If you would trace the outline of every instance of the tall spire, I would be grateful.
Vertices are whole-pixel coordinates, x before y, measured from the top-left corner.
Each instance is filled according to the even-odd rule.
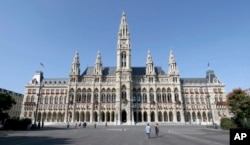
[[[78,51],[76,51],[72,64],[70,75],[70,76],[75,79],[72,80],[77,81],[79,76],[80,76],[80,68],[79,55]]]
[[[129,31],[127,22],[126,18],[126,14],[124,10],[123,9],[122,16],[119,29],[119,33],[117,34],[119,34],[119,38],[126,38],[124,39],[129,38]]]
[[[99,50],[98,49],[96,60],[94,71],[94,74],[97,75],[102,75],[102,65],[101,54]]]
[[[171,75],[179,75],[179,73],[176,62],[174,56],[173,52],[171,51],[173,50],[170,50],[169,63],[168,74]]]
[[[155,71],[152,58],[150,50],[148,50],[147,58],[146,67],[146,75],[155,75]]]
[[[126,18],[126,14],[123,10],[121,20],[119,28],[118,36],[117,51],[117,70],[130,71],[131,71],[131,54],[130,39],[130,35],[128,26]]]

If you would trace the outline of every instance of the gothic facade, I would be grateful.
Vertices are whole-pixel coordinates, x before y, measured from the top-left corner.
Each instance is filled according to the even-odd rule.
[[[88,67],[81,73],[80,69],[79,54],[77,51],[74,57],[69,77],[64,79],[54,78],[43,78],[43,72],[37,71],[33,78],[26,86],[21,117],[28,117],[38,121],[51,122],[87,122],[91,123],[96,122],[101,124],[106,123],[119,125],[124,124],[132,125],[138,123],[156,122],[161,123],[191,123],[189,124],[197,123],[201,124],[216,123],[220,123],[220,118],[228,115],[228,111],[226,105],[225,85],[217,78],[213,70],[208,70],[204,78],[181,78],[175,58],[174,53],[170,50],[168,69],[167,73],[160,67],[154,66],[153,59],[149,50],[146,59],[146,66],[138,67],[131,66],[131,55],[130,34],[124,11],[122,15],[118,34],[117,53],[117,63],[115,67],[104,67],[102,64],[101,53],[98,51],[95,63],[93,67]]]

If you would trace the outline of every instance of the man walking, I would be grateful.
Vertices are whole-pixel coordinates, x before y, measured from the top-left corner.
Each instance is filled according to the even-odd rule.
[[[156,123],[155,128],[155,132],[157,138],[159,131],[158,123]]]
[[[151,128],[149,125],[149,123],[148,123],[145,129],[146,133],[148,137],[149,138],[150,138]]]

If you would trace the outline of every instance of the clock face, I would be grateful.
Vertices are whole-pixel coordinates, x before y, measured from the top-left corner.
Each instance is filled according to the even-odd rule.
[[[122,47],[126,47],[127,46],[126,41],[122,41],[122,43],[121,41]]]

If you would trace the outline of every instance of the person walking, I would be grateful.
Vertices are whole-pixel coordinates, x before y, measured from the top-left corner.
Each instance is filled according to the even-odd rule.
[[[44,126],[44,121],[42,121],[42,129]]]
[[[94,128],[96,129],[96,121],[94,124]]]
[[[157,138],[159,131],[159,127],[157,122],[155,126],[155,132]]]
[[[145,129],[146,133],[148,137],[149,138],[150,138],[151,128],[149,125],[149,123],[148,123]]]
[[[70,125],[68,121],[67,123],[67,128],[69,128],[69,124]]]

